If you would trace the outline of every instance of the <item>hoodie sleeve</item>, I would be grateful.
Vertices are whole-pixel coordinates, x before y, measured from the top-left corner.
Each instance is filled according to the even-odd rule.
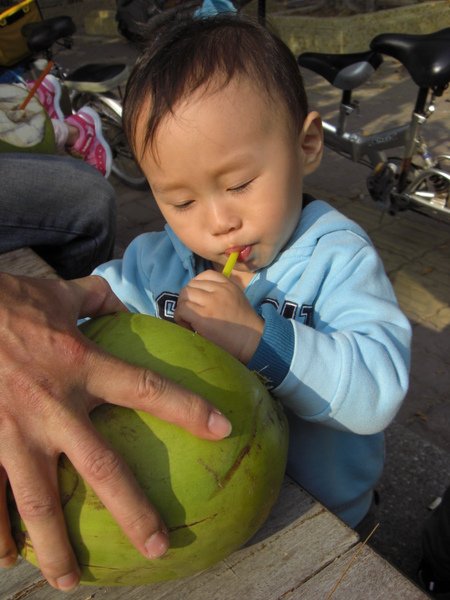
[[[94,270],[92,274],[100,276],[107,280],[112,290],[131,312],[149,314],[155,316],[156,307],[151,288],[150,280],[155,269],[153,257],[158,255],[158,249],[165,241],[160,232],[142,234],[134,239],[126,249],[122,259],[115,259],[101,265]]]
[[[349,250],[345,249],[340,260],[331,260],[333,245],[343,241],[333,234],[319,241],[316,255],[326,256],[318,265],[311,265],[316,269],[315,276],[323,279],[315,299],[314,309],[315,321],[312,327],[289,319],[289,331],[274,306],[267,306],[262,314],[267,323],[260,344],[248,366],[271,380],[272,392],[287,407],[300,418],[360,434],[372,434],[383,430],[394,417],[407,391],[410,355],[411,328],[408,321],[399,308],[393,291],[382,264],[374,248],[364,240],[354,236]],[[278,333],[278,340],[273,331],[282,330],[282,344]]]

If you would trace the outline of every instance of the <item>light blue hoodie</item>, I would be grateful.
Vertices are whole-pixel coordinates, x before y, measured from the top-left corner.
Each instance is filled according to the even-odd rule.
[[[290,422],[290,444],[287,473],[352,527],[364,517],[370,505],[373,490],[382,472],[384,460],[384,438],[382,432],[395,416],[407,390],[410,352],[411,327],[396,303],[395,296],[380,259],[366,233],[356,224],[322,201],[310,201],[304,208],[295,232],[285,248],[271,265],[255,273],[245,292],[247,298],[265,321],[264,335],[248,366],[263,376],[272,392],[284,405]],[[172,318],[178,294],[191,278],[210,267],[207,262],[194,256],[167,225],[165,231],[144,234],[135,239],[127,249],[122,260],[114,260],[99,267],[95,273],[107,279],[115,293],[131,311],[145,313],[168,319]]]

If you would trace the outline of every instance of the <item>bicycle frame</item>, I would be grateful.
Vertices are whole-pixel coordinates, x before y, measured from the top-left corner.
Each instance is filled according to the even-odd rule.
[[[391,148],[397,148],[406,145],[410,132],[411,127],[410,124],[396,127],[385,130],[381,132],[369,135],[363,135],[356,132],[349,132],[341,130],[341,125],[335,126],[323,120],[323,128],[325,145],[336,152],[345,156],[353,161],[375,167],[381,162],[384,162],[387,158],[384,151]],[[367,162],[363,159],[367,156]]]
[[[368,166],[372,170],[367,179],[367,187],[372,198],[392,213],[408,208],[450,221],[450,154],[433,155],[422,134],[423,126],[435,111],[435,98],[442,96],[450,81],[450,58],[447,45],[450,41],[450,27],[428,34],[380,34],[371,40],[368,51],[344,54],[333,54],[306,52],[297,57],[298,64],[324,78],[334,87],[342,92],[338,110],[336,125],[323,121],[324,140],[327,147],[354,162]],[[366,134],[347,129],[347,120],[358,105],[352,99],[352,93],[369,79],[382,63],[384,55],[389,56],[404,66],[416,86],[417,95],[410,119],[406,123]]]
[[[373,198],[395,210],[411,204],[428,213],[438,211],[450,221],[450,208],[445,201],[433,192],[422,189],[426,183],[437,178],[442,181],[447,181],[450,188],[450,173],[431,164],[417,167],[411,164],[414,156],[418,154],[424,158],[429,151],[420,134],[422,126],[434,111],[434,97],[432,96],[426,108],[417,113],[415,109],[409,123],[380,131],[369,135],[365,135],[352,131],[347,131],[347,120],[355,108],[350,102],[350,96],[347,92],[346,101],[341,100],[337,126],[323,120],[324,142],[327,147],[346,158],[374,169],[374,174],[368,178],[368,188]],[[374,179],[378,176],[381,166],[390,169],[382,183],[383,187],[374,185]],[[386,150],[400,149],[402,154],[395,159],[399,163],[391,162],[393,158],[387,155]],[[445,154],[435,157],[436,165],[450,160],[450,155]]]
[[[367,187],[372,198],[393,213],[408,208],[419,210],[435,217],[439,215],[450,221],[450,208],[448,192],[450,188],[450,172],[442,168],[442,163],[450,161],[450,155],[444,154],[433,158],[421,134],[422,127],[435,110],[435,94],[422,87],[418,92],[414,110],[408,123],[386,129],[369,134],[362,134],[348,129],[348,118],[354,111],[357,105],[352,99],[352,90],[344,90],[341,97],[336,125],[323,120],[324,142],[327,147],[341,156],[372,169],[372,173],[367,177]]]

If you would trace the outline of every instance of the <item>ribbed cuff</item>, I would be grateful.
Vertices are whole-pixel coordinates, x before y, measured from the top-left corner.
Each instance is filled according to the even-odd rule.
[[[277,313],[275,308],[270,304],[263,304],[260,313],[265,322],[264,331],[259,344],[253,356],[247,365],[249,369],[257,372],[263,379],[269,389],[276,388],[284,379],[289,371],[294,351],[294,332],[293,325],[290,319],[286,319]]]

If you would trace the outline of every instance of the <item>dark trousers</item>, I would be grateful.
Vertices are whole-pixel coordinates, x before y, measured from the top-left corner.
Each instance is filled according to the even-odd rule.
[[[5,252],[29,245],[52,266],[62,278],[70,279],[90,274],[94,268],[111,257],[114,242],[116,222],[116,204],[114,188],[92,167],[80,160],[66,156],[25,153],[0,153],[0,252]]]

